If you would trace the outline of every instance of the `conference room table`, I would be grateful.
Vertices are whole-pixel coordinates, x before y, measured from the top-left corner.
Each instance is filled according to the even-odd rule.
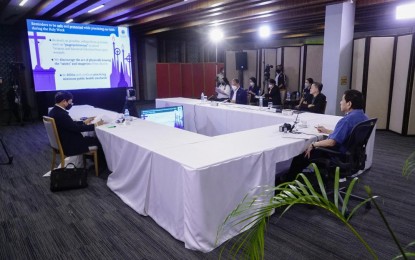
[[[319,124],[332,128],[341,117],[306,113],[286,116],[261,110],[256,107],[219,104],[214,106],[191,98],[156,99],[156,107],[183,105],[186,131],[134,118],[128,125],[108,124],[96,128],[96,133],[103,147],[109,169],[113,172],[108,176],[107,186],[140,215],[148,215],[175,238],[184,242],[186,248],[207,252],[211,251],[225,241],[239,233],[238,227],[227,227],[218,234],[219,229],[227,216],[241,201],[247,193],[257,186],[274,185],[278,162],[286,162],[301,152],[313,141],[321,136],[313,126]],[[308,127],[299,128],[301,134],[279,132],[279,125],[283,123],[293,123],[297,117],[307,122]]]

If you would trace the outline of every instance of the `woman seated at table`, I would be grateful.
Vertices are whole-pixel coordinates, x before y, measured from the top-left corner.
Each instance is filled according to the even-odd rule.
[[[276,105],[281,105],[280,89],[276,86],[276,82],[274,79],[270,79],[269,82],[268,88],[268,92],[269,93],[265,94],[265,99],[266,105],[268,102],[272,102],[274,107]]]
[[[255,105],[257,105],[258,101],[258,99],[254,97],[259,95],[260,88],[261,87],[257,86],[257,81],[255,77],[251,77],[249,82],[250,86],[248,90],[248,103]]]
[[[311,86],[310,90],[310,94],[307,99],[300,104],[300,109],[304,111],[308,111],[310,112],[324,114],[325,110],[326,102],[326,97],[325,95],[321,93],[322,87],[323,89],[323,84],[318,82],[314,82]]]
[[[310,90],[311,86],[314,82],[315,81],[311,78],[307,78],[305,82],[300,101],[296,107],[298,109],[299,109],[301,104],[309,98],[310,94]]]
[[[223,79],[219,79],[220,83],[220,84],[215,90],[217,94],[216,100],[219,101],[223,101],[229,99],[231,90],[230,84],[227,78],[225,77],[221,78]]]

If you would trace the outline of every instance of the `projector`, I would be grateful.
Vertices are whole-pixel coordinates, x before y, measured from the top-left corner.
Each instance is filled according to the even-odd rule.
[[[126,99],[129,100],[136,100],[136,91],[134,89],[130,88],[126,90],[127,94]]]

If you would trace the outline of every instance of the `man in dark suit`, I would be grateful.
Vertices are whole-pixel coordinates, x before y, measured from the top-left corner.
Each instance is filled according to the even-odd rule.
[[[238,104],[242,104],[246,105],[247,103],[247,94],[246,90],[241,87],[238,79],[233,79],[231,85],[232,85],[232,89],[230,95],[230,102]]]
[[[310,112],[323,114],[325,113],[326,101],[326,97],[325,95],[321,93],[323,86],[323,84],[318,82],[314,82],[311,86],[310,91],[310,95],[308,95],[307,99],[301,104],[300,105],[300,109],[304,111],[308,111]]]
[[[99,142],[97,138],[93,137],[83,137],[82,132],[90,131],[94,131],[95,125],[97,126],[102,124],[102,120],[95,124],[91,124],[93,118],[90,118],[84,121],[74,121],[69,115],[68,111],[72,106],[73,97],[71,93],[64,91],[60,91],[55,96],[55,105],[49,113],[50,117],[54,118],[62,147],[65,155],[70,156],[81,154],[89,151],[89,146],[99,146]]]

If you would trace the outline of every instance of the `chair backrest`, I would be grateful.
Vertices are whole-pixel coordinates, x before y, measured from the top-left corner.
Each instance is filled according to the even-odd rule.
[[[285,89],[280,89],[281,104],[284,105],[286,97],[287,90]]]
[[[322,114],[325,114],[327,103],[327,99],[324,104],[324,107],[322,111]]]
[[[55,120],[52,118],[47,116],[43,116],[43,120],[44,124],[48,137],[50,145],[53,149],[55,149],[59,151],[59,153],[63,154],[63,150],[60,141],[56,126]]]
[[[300,98],[300,92],[298,91],[293,91],[291,94],[291,99],[294,100],[299,100]]]
[[[366,147],[367,143],[376,124],[378,118],[373,118],[362,122],[356,125],[352,130],[346,143],[347,150],[346,154],[349,158],[349,161],[351,164],[350,174],[354,174],[361,170],[365,169],[366,153]]]

